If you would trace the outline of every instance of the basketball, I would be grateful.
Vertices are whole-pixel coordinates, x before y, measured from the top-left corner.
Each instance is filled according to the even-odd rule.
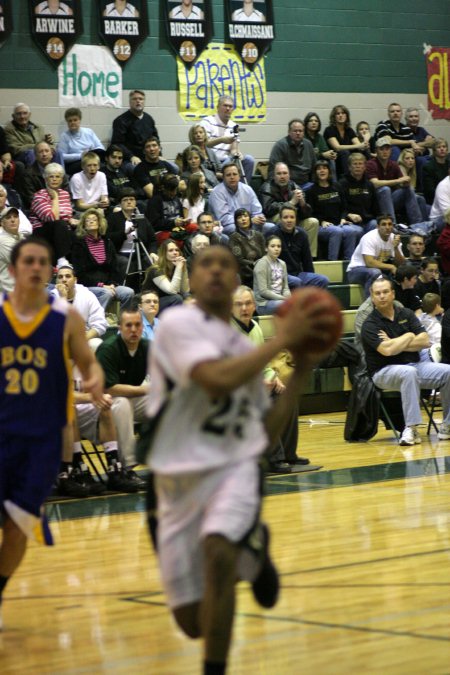
[[[324,316],[333,317],[335,320],[323,329],[329,334],[322,339],[312,338],[301,339],[298,345],[298,350],[295,344],[288,347],[295,357],[301,357],[302,352],[304,353],[319,354],[323,352],[331,351],[337,343],[342,335],[343,327],[342,307],[338,300],[332,294],[325,289],[309,287],[296,289],[279,307],[277,311],[278,316],[283,317],[296,308],[305,309],[311,305],[322,304],[323,308],[317,318]]]

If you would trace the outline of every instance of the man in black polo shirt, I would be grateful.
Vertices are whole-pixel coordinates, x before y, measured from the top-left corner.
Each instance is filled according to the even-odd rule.
[[[161,147],[158,137],[150,137],[145,141],[144,150],[144,159],[136,168],[133,177],[136,185],[143,189],[147,199],[151,199],[160,187],[161,179],[168,173],[179,173],[174,164],[162,159],[161,158]]]
[[[154,120],[148,113],[144,112],[145,102],[145,93],[140,90],[132,90],[129,95],[129,110],[117,117],[113,122],[113,129],[112,133],[111,144],[118,145],[122,149],[125,161],[129,162],[133,165],[137,165],[144,159],[144,143],[146,139],[153,136],[158,138],[158,132]]]
[[[149,386],[146,381],[148,341],[142,338],[143,326],[141,314],[138,308],[132,308],[121,311],[119,326],[119,333],[107,339],[101,344],[96,353],[96,357],[100,363],[105,373],[105,391],[113,397],[112,412],[117,429],[119,446],[127,467],[133,467],[136,463],[134,452],[134,434],[133,423],[144,421],[146,413],[146,405]],[[128,470],[127,475],[132,475]]]
[[[395,294],[390,280],[381,278],[374,281],[371,288],[371,297],[375,308],[362,325],[361,336],[368,370],[376,386],[382,389],[400,391],[405,424],[400,440],[400,445],[411,446],[421,441],[416,427],[422,422],[420,406],[420,389],[440,389],[444,418],[439,430],[438,436],[440,440],[450,440],[450,365],[425,360],[425,355],[419,353],[430,346],[428,335],[417,318],[411,310],[394,306]]]

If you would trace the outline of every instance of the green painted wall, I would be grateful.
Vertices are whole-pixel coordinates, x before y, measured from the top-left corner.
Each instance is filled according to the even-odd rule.
[[[276,40],[266,60],[268,91],[319,92],[375,92],[423,93],[426,85],[425,64],[422,48],[424,42],[437,46],[450,46],[450,4],[448,0],[327,0],[273,0],[276,26]],[[57,85],[56,70],[44,57],[29,35],[28,1],[12,0],[15,32],[0,50],[0,79],[2,88],[31,88],[54,89]],[[172,90],[176,88],[176,74],[175,59],[166,42],[164,26],[159,19],[164,0],[148,0],[151,35],[124,70],[124,88],[138,87],[156,90]],[[96,0],[82,0],[84,28],[82,44],[98,44]],[[224,34],[224,17],[223,2],[213,0],[215,38],[222,41]]]

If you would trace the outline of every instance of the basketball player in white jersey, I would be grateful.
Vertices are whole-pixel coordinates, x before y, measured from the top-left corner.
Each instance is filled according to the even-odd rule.
[[[116,1],[107,4],[102,15],[107,18],[139,18],[139,11],[130,3],[125,0],[114,0]]]
[[[232,14],[232,22],[256,22],[265,23],[266,19],[265,15],[260,11],[254,8],[254,4],[253,0],[243,0],[243,5],[242,9],[235,10]]]
[[[277,333],[271,341],[257,348],[230,325],[233,293],[239,280],[237,263],[229,248],[212,245],[193,258],[190,287],[197,303],[174,308],[162,316],[151,352],[150,373],[152,384],[149,406],[150,417],[159,416],[149,456],[149,465],[154,472],[158,507],[158,530],[157,545],[163,583],[169,605],[177,623],[189,637],[204,637],[204,674],[225,673],[233,621],[236,579],[250,580],[256,600],[265,607],[274,606],[278,595],[278,576],[268,554],[268,528],[258,522],[261,501],[259,460],[270,444],[275,441],[292,412],[302,382],[312,363],[311,355],[305,352],[283,394],[274,406],[270,407],[261,374],[263,367],[282,349],[328,332],[332,319],[317,316],[318,306],[296,309],[283,318],[277,318]],[[252,556],[244,542],[253,533],[253,546],[259,549],[259,556]],[[253,563],[243,567],[244,559]]]
[[[49,0],[39,3],[35,8],[35,14],[41,15],[64,16],[73,16],[73,10],[65,3],[58,0]]]
[[[187,20],[191,21],[195,20],[199,21],[204,19],[204,12],[198,7],[193,4],[192,0],[182,0],[182,3],[174,8],[169,12],[169,19],[183,20]]]

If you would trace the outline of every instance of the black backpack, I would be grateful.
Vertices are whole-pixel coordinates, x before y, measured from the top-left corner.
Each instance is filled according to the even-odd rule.
[[[349,400],[344,432],[344,437],[346,441],[367,441],[376,435],[378,427],[379,411],[379,394],[372,380],[365,370],[355,374],[352,385],[352,389]]]

